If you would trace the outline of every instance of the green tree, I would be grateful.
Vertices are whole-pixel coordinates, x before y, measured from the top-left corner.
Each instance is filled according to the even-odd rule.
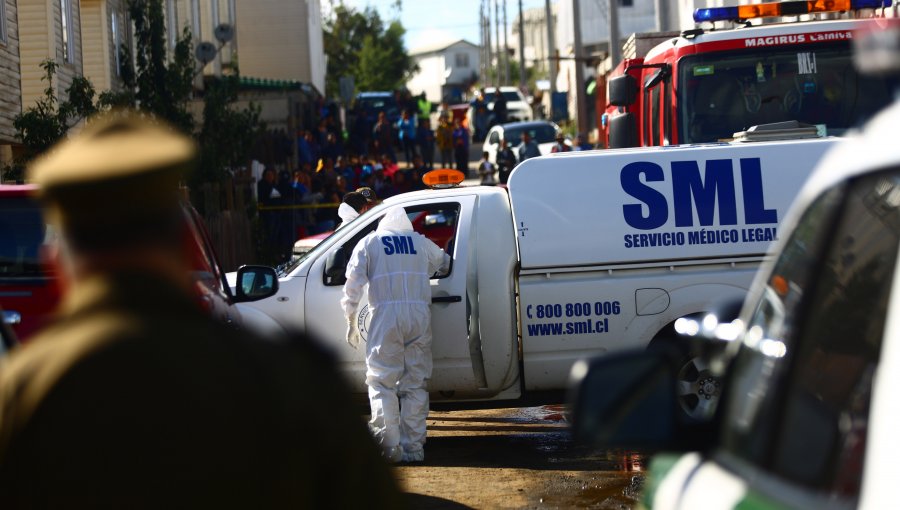
[[[130,54],[128,45],[122,45],[120,61],[125,63],[122,75],[124,85],[123,90],[101,94],[100,104],[105,107],[118,107],[125,106],[149,112],[177,127],[187,134],[193,134],[194,120],[188,108],[193,95],[193,84],[197,66],[192,55],[192,36],[187,27],[178,39],[170,59],[166,48],[167,40],[163,2],[159,0],[131,0],[128,4],[128,11],[134,27],[134,55]]]
[[[69,128],[97,111],[94,101],[95,91],[90,81],[83,77],[76,77],[66,91],[67,99],[61,102],[57,100],[53,83],[58,65],[52,60],[45,60],[40,65],[45,73],[42,78],[47,84],[43,95],[34,105],[15,117],[13,124],[17,138],[22,142],[23,154],[11,164],[2,169],[4,180],[15,181],[24,180],[24,170],[26,165],[37,156],[44,152],[66,135]]]
[[[386,25],[376,10],[370,6],[361,12],[347,5],[341,0],[331,3],[331,16],[325,21],[324,34],[324,45],[328,63],[326,78],[326,96],[335,97],[339,95],[339,81],[342,76],[354,76],[357,90],[393,90],[402,88],[412,72],[416,71],[416,66],[403,45],[404,28],[398,20],[394,20]],[[394,2],[394,9],[399,12],[400,2]]]
[[[201,155],[196,172],[188,179],[191,189],[198,189],[204,182],[219,182],[229,175],[228,169],[244,164],[254,145],[265,129],[260,120],[261,107],[252,105],[243,109],[237,109],[232,106],[238,98],[240,79],[237,73],[219,78],[210,77],[206,80],[204,96],[203,122],[198,137]]]

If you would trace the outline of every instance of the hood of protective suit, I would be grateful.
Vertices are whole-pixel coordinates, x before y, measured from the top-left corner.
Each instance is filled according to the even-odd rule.
[[[338,214],[343,223],[348,223],[360,215],[353,207],[346,203],[341,203],[338,209]]]
[[[404,208],[400,206],[394,206],[387,211],[385,215],[379,223],[378,230],[383,230],[395,232],[413,231],[413,227],[408,217]]]

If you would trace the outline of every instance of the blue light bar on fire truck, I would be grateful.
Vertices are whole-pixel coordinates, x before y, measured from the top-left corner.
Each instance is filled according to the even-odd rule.
[[[892,6],[892,0],[803,0],[738,6],[734,7],[699,8],[694,11],[694,22],[735,21],[766,17],[791,16],[806,14],[830,12],[843,12],[851,10],[884,8]]]

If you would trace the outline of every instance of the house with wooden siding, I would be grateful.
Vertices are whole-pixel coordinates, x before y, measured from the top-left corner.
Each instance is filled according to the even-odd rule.
[[[119,90],[122,86],[121,72],[126,62],[121,62],[120,47],[128,42],[130,32],[125,0],[80,0],[83,61],[83,73],[91,82],[97,92],[109,90]]]
[[[16,0],[0,0],[0,167],[12,162],[12,147],[16,142],[13,120],[21,111],[21,84],[19,46],[19,32]]]
[[[45,73],[40,64],[46,60],[54,60],[58,65],[57,72],[53,82],[53,89],[57,98],[64,97],[66,89],[71,85],[73,78],[83,74],[82,35],[80,2],[76,0],[18,0],[18,15],[22,102],[22,110],[33,106],[44,93],[47,85],[43,79]]]
[[[252,2],[237,2],[236,25],[240,59],[240,72],[243,76],[268,79],[295,81],[309,83],[321,93],[325,87],[325,63],[322,25],[321,4],[319,0],[259,0]]]
[[[425,93],[428,100],[434,103],[445,101],[456,103],[464,101],[466,90],[478,79],[478,71],[481,65],[481,50],[479,46],[463,39],[437,41],[411,50],[410,56],[419,68],[407,81],[407,86],[414,95]]]

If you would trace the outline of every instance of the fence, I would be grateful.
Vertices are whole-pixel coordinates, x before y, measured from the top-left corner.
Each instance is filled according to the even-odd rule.
[[[254,184],[252,179],[238,177],[218,183],[208,183],[203,185],[199,191],[200,203],[196,204],[202,213],[214,247],[224,271],[234,271],[241,265],[258,262],[258,245],[254,231],[255,216],[251,201]]]
[[[315,210],[325,208],[336,210],[339,203],[325,203],[301,205],[258,206],[255,199],[255,183],[252,178],[239,176],[219,183],[208,183],[202,186],[196,206],[202,213],[215,250],[222,266],[225,271],[233,271],[242,265],[257,263],[273,265],[285,262],[289,256],[293,242],[300,238],[313,233],[306,230],[306,222],[298,221],[296,214],[279,214],[278,240],[269,238],[272,233],[262,223],[260,212],[268,211],[282,213],[298,210]]]

